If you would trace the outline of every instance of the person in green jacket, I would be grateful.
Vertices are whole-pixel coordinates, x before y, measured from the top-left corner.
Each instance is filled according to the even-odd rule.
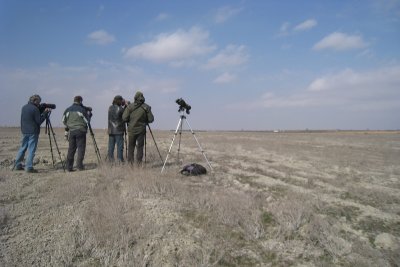
[[[136,155],[136,160],[138,165],[140,165],[142,161],[143,157],[143,151],[145,139],[146,129],[146,124],[154,122],[154,117],[151,111],[151,107],[145,103],[145,99],[142,92],[139,91],[135,93],[134,102],[130,104],[125,108],[122,118],[124,122],[128,123],[128,162],[132,164],[134,161],[134,154],[135,146],[137,150]]]

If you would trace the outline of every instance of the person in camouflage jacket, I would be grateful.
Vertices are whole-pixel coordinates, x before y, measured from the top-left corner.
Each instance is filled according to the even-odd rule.
[[[124,122],[128,123],[128,133],[129,137],[128,148],[128,162],[133,163],[134,161],[134,151],[136,146],[137,150],[136,155],[136,160],[138,164],[141,164],[143,157],[143,151],[145,139],[146,129],[146,124],[154,122],[154,117],[151,111],[151,107],[145,103],[145,99],[142,92],[138,91],[135,95],[134,102],[128,105],[123,113],[122,118]]]

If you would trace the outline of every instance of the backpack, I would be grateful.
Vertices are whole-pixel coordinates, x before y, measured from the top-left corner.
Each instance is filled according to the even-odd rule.
[[[184,166],[180,173],[187,176],[191,175],[194,176],[200,175],[208,173],[207,172],[206,168],[199,164],[194,163]]]

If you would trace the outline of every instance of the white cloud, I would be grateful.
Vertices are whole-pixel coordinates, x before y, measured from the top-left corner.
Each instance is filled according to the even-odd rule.
[[[400,66],[394,66],[363,72],[358,72],[350,69],[346,69],[337,73],[316,78],[312,81],[308,87],[299,92],[283,96],[279,96],[269,93],[265,94],[262,101],[258,102],[257,106],[272,108],[273,107],[319,107],[330,108],[339,107],[345,109],[357,109],[370,110],[400,108],[400,91],[397,89],[400,88]]]
[[[317,43],[314,45],[313,49],[316,50],[330,49],[342,51],[345,50],[358,49],[363,48],[367,46],[367,44],[363,39],[361,36],[355,35],[350,35],[343,33],[339,32],[335,32],[325,37]]]
[[[290,23],[288,22],[284,22],[281,26],[279,30],[279,32],[278,36],[285,36],[289,34],[290,28]]]
[[[308,30],[316,26],[317,25],[317,21],[314,19],[309,19],[301,23],[294,27],[294,31],[303,31]]]
[[[150,73],[144,72],[140,69],[135,68],[130,65],[122,65],[104,61],[100,61],[89,66],[65,66],[55,63],[51,63],[47,66],[36,68],[19,69],[2,68],[0,65],[0,79],[4,85],[5,93],[8,98],[0,98],[0,104],[4,106],[9,102],[16,103],[15,105],[11,105],[9,110],[11,115],[0,119],[0,125],[17,125],[19,121],[20,111],[21,106],[26,103],[30,95],[39,94],[42,98],[43,102],[55,103],[57,108],[52,115],[53,127],[61,126],[61,117],[65,109],[72,104],[74,95],[82,95],[85,105],[92,106],[95,111],[92,122],[93,127],[106,127],[107,123],[107,110],[115,95],[121,95],[132,102],[136,90],[140,90],[144,92],[147,100],[157,109],[159,104],[165,102],[165,98],[169,97],[179,90],[181,82],[177,79],[170,78],[166,75],[160,75],[156,77]]]
[[[205,66],[206,69],[225,69],[234,67],[239,66],[245,64],[248,60],[249,56],[247,52],[246,47],[242,45],[238,46],[234,45],[228,45],[227,47],[218,54],[212,58],[208,60],[207,64]]]
[[[131,47],[125,51],[124,56],[128,58],[140,58],[155,62],[159,62],[180,61],[189,59],[196,56],[207,54],[215,50],[215,45],[210,44],[209,33],[197,27],[193,27],[189,31],[179,30],[171,34],[163,33],[155,37],[154,40]]]
[[[161,13],[156,17],[156,21],[162,21],[167,20],[170,16],[169,14],[165,13]]]
[[[293,27],[292,27],[290,22],[284,22],[280,27],[278,37],[282,37],[287,36],[293,34],[297,32],[301,32],[312,29],[313,28],[318,24],[316,20],[314,19],[308,19],[303,22]]]
[[[327,83],[326,79],[322,78],[317,78],[309,85],[308,90],[311,91],[321,91],[326,89],[327,87]]]
[[[115,42],[115,37],[104,30],[99,30],[89,34],[87,37],[90,43],[92,43],[100,45],[106,45]]]
[[[214,81],[214,83],[220,84],[224,84],[233,82],[236,78],[236,76],[227,72],[224,73],[217,77]]]
[[[242,11],[242,8],[235,8],[227,6],[226,6],[218,9],[215,15],[215,17],[214,19],[216,23],[222,23],[233,17],[238,14]]]

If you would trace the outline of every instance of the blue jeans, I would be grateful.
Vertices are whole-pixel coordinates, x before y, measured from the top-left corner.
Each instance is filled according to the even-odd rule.
[[[111,134],[109,135],[108,154],[108,158],[110,161],[114,161],[114,152],[115,144],[117,147],[117,157],[120,162],[123,162],[124,160],[123,155],[124,145],[124,141],[123,134],[114,134],[116,135]]]
[[[28,155],[25,162],[25,170],[28,170],[33,169],[33,161],[37,147],[39,135],[37,134],[22,134],[21,144],[21,148],[19,150],[17,154],[15,166],[18,168],[18,167],[22,167],[22,162],[24,158],[26,150],[28,150]]]

